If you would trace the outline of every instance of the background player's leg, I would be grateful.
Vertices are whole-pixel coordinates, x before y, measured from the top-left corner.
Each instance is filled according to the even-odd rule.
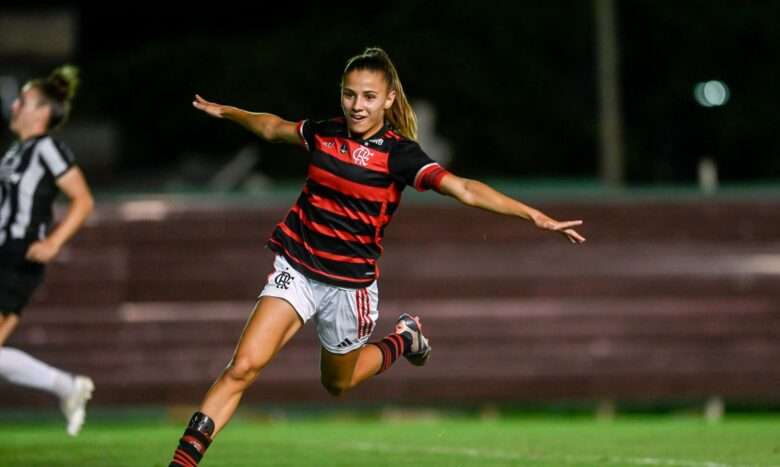
[[[56,395],[60,400],[60,406],[67,421],[67,432],[73,436],[79,433],[84,421],[86,403],[91,397],[94,385],[89,378],[82,376],[76,376],[51,366],[17,349],[6,347],[0,347],[0,378],[13,384],[45,391]],[[0,315],[0,332],[2,336],[1,343],[9,336],[18,324],[18,316],[14,314]]]
[[[12,313],[2,313],[0,309],[0,347],[2,347],[7,339],[13,332],[16,328],[18,324],[19,320],[19,315]]]
[[[67,373],[53,367],[19,350],[1,346],[17,326],[19,321],[18,314],[1,314],[0,319],[0,378],[14,384],[46,391],[55,394],[62,399],[66,398],[71,394],[73,387],[73,377]]]
[[[72,392],[74,380],[73,376],[36,359],[23,351],[3,346],[0,350],[0,378],[17,385],[34,388],[52,393],[63,399],[67,398]]]

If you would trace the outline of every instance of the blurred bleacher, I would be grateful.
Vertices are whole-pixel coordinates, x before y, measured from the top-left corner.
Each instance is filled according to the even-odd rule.
[[[375,338],[389,332],[399,312],[420,314],[435,351],[428,367],[419,370],[404,362],[346,396],[347,401],[440,403],[541,402],[572,400],[664,401],[721,397],[729,401],[778,402],[780,343],[780,200],[719,198],[604,200],[583,198],[575,201],[551,200],[532,203],[559,219],[583,218],[587,244],[578,247],[523,222],[449,204],[404,204],[388,229],[382,262],[380,319]],[[48,279],[8,343],[63,368],[91,375],[96,382],[95,404],[197,403],[226,363],[271,266],[271,254],[262,247],[267,236],[286,211],[287,205],[198,202],[174,203],[158,200],[101,203],[94,219],[50,269]],[[258,379],[244,400],[259,402],[317,402],[329,399],[319,383],[319,348],[312,326],[308,324]],[[48,397],[6,385],[2,406],[50,404]]]

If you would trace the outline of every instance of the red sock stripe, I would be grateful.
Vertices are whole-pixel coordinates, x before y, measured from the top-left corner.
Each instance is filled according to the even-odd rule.
[[[199,441],[203,446],[207,448],[210,444],[212,440],[208,435],[197,430],[188,427],[185,431],[184,436],[188,436],[193,438]]]
[[[179,463],[186,467],[197,467],[197,464],[195,460],[185,452],[181,450],[177,449],[177,450],[174,456],[174,461]]]
[[[380,373],[388,369],[399,357],[403,355],[404,347],[404,343],[403,338],[396,334],[390,334],[381,341],[376,344],[382,352],[383,360]]]
[[[384,362],[383,367],[383,371],[384,371],[391,367],[397,358],[393,353],[388,347],[387,352],[387,358]]]
[[[380,343],[384,349],[384,358],[382,367],[382,371],[386,370],[393,365],[399,356],[395,349],[395,345],[389,340],[385,337]]]
[[[385,342],[380,342],[378,346],[382,352],[383,360],[381,368],[380,367],[380,372],[385,371],[392,363],[393,359],[390,350]]]
[[[211,440],[207,435],[196,430],[188,427],[180,439],[177,449],[175,450],[173,460],[169,467],[197,467],[203,455],[210,444]]]
[[[181,439],[193,447],[196,451],[202,455],[205,451],[208,446],[204,444],[203,440],[191,435],[185,435]]]
[[[397,334],[393,334],[393,335],[388,336],[395,347],[396,349],[396,355],[399,356],[403,355],[404,346],[403,343],[403,339],[399,336]]]

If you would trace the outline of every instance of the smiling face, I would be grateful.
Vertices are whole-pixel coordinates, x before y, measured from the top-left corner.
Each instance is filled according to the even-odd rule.
[[[341,99],[342,108],[351,136],[361,138],[367,138],[380,130],[384,124],[385,113],[393,104],[395,97],[395,91],[388,90],[388,84],[383,73],[378,71],[363,69],[361,70],[354,70],[345,75],[342,82]]]

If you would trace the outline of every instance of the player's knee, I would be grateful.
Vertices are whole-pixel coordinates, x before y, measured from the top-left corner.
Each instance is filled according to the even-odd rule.
[[[338,397],[342,395],[349,390],[351,386],[348,381],[334,380],[323,377],[321,380],[322,384],[328,393],[334,397]]]
[[[254,380],[267,362],[262,361],[248,356],[240,355],[236,355],[229,364],[225,373],[227,377],[239,383],[248,384]]]

